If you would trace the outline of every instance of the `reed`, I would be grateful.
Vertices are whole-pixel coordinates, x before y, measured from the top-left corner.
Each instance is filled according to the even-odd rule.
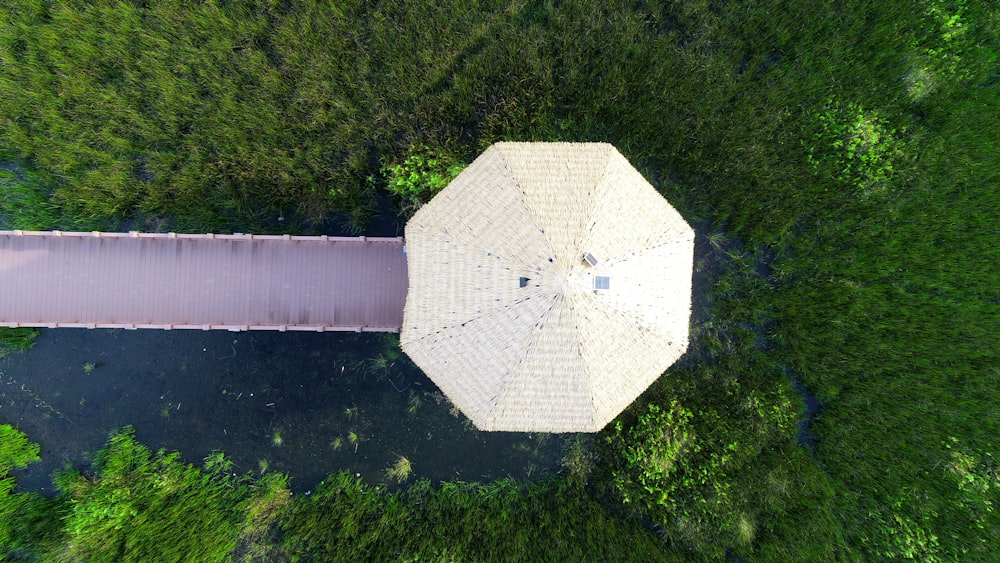
[[[330,442],[330,446],[334,451],[338,451],[342,448],[343,444],[343,438],[339,436],[335,436]]]
[[[14,352],[21,352],[29,350],[33,347],[38,334],[38,330],[30,328],[19,328],[15,329],[0,327],[0,358]]]
[[[412,475],[413,471],[411,462],[406,456],[399,455],[393,465],[386,469],[385,473],[387,477],[394,480],[398,483],[402,483],[408,480]]]

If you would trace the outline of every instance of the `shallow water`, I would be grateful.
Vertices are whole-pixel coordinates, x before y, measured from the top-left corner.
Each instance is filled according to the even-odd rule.
[[[801,446],[805,447],[813,457],[816,457],[815,438],[810,429],[810,426],[821,409],[822,405],[812,392],[799,380],[792,376],[790,373],[786,372],[793,388],[802,400],[805,407],[805,411],[798,423],[797,443]]]
[[[290,475],[294,491],[309,491],[328,474],[344,469],[360,474],[368,483],[395,484],[384,472],[402,455],[412,462],[414,479],[484,481],[503,477],[536,478],[557,470],[569,435],[480,432],[439,393],[435,385],[400,353],[395,335],[340,333],[234,333],[214,331],[43,329],[33,350],[0,359],[0,420],[20,428],[42,446],[42,461],[16,473],[21,487],[51,493],[50,473],[67,465],[86,466],[88,453],[101,448],[111,430],[132,424],[139,440],[153,449],[177,450],[186,461],[198,463],[215,449],[233,459],[235,471],[280,471]]]

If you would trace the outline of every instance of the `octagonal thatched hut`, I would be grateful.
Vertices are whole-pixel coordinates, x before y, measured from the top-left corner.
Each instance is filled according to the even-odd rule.
[[[406,227],[409,281],[401,338],[401,347],[481,430],[548,431],[598,431],[615,417],[687,350],[694,231],[612,145],[597,143],[499,143],[490,147],[409,221]]]

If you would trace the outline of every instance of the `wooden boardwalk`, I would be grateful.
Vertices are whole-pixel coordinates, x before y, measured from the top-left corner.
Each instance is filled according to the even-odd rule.
[[[401,328],[408,281],[403,238],[365,238],[239,235],[0,231],[0,326],[185,329],[351,331],[397,331]]]

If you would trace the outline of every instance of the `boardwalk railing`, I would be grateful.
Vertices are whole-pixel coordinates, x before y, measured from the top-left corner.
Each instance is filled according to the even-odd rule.
[[[408,282],[403,238],[386,238],[234,234],[212,234],[0,231],[0,326],[181,329],[349,331],[398,331],[401,326]]]

